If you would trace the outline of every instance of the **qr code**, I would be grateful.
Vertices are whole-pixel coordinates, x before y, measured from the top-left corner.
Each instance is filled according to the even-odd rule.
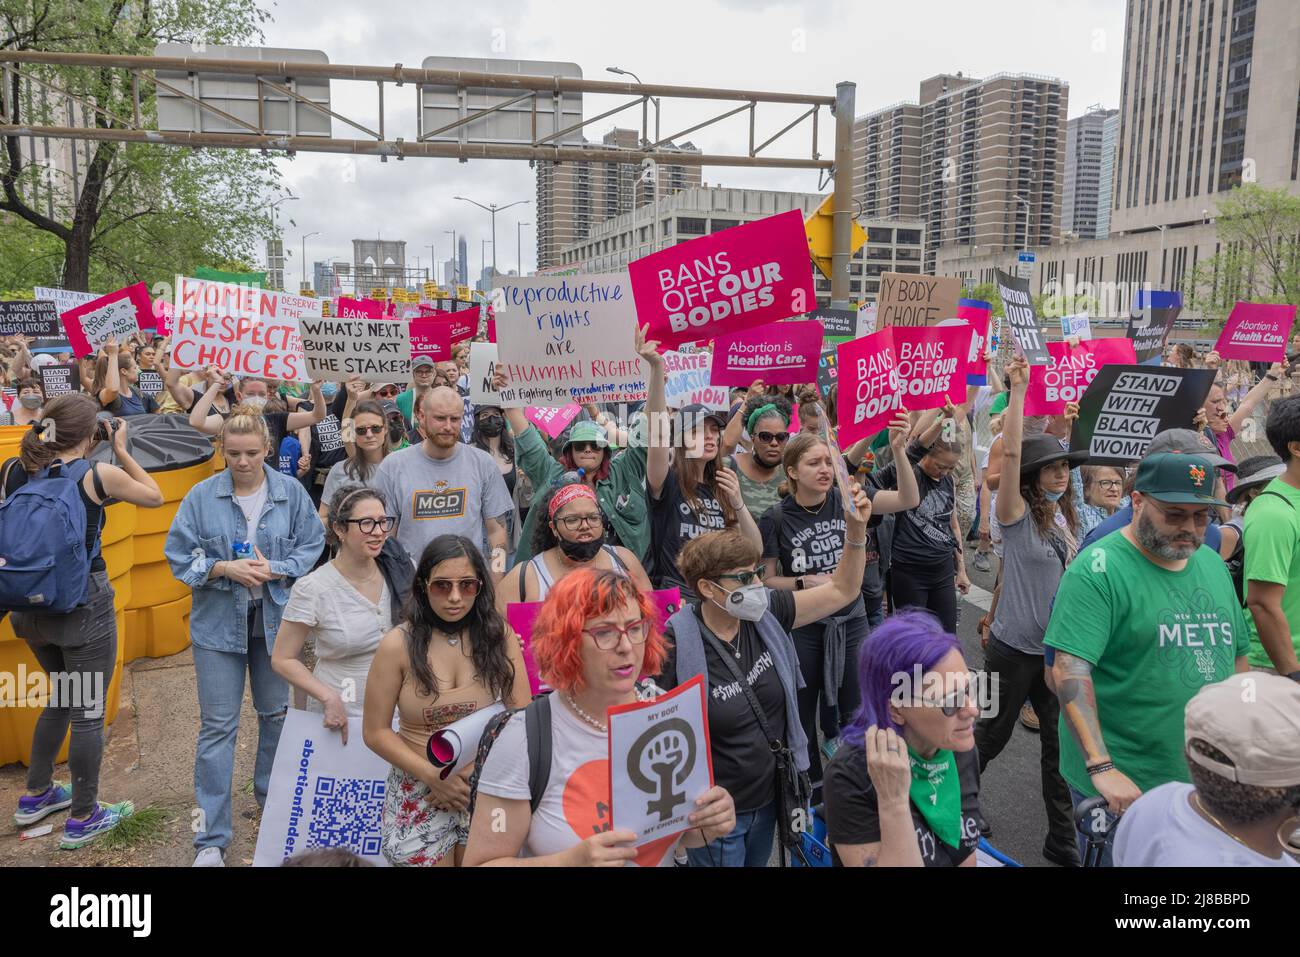
[[[380,854],[382,817],[386,786],[384,780],[327,777],[321,776],[317,780],[312,803],[312,821],[307,840],[307,848],[330,847],[346,847],[363,856],[376,856]]]

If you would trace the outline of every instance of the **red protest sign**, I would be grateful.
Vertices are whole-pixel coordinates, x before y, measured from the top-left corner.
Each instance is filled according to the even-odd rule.
[[[970,326],[963,324],[950,326],[891,326],[888,331],[892,333],[898,365],[898,373],[904,395],[903,404],[911,412],[943,407],[947,399],[957,404],[965,401],[968,358],[973,331]]]
[[[61,318],[74,354],[79,357],[92,354],[109,341],[123,342],[142,328],[154,328],[152,305],[145,282],[140,282],[100,297],[62,313]]]
[[[668,248],[630,263],[628,270],[638,321],[649,326],[647,339],[658,340],[666,349],[687,342],[751,328],[804,313],[816,306],[803,214],[795,209]]]
[[[762,380],[766,385],[781,384],[801,385],[816,382],[823,335],[822,323],[814,321],[772,323],[762,327],[715,338],[711,362],[710,385],[749,387],[756,380]]]
[[[1244,302],[1239,301],[1235,305],[1214,348],[1223,359],[1254,361],[1271,363],[1285,361],[1287,337],[1296,318],[1297,306]]]
[[[837,401],[838,415],[838,439],[844,447],[881,431],[902,407],[902,383],[899,378],[891,328],[857,339],[841,343],[837,351],[838,385]]]
[[[1087,339],[1072,348],[1068,342],[1048,342],[1047,347],[1051,360],[1047,366],[1030,366],[1024,415],[1063,415],[1067,402],[1078,402],[1100,369],[1108,364],[1137,364],[1133,341],[1127,338]]]
[[[386,309],[385,304],[373,299],[357,299],[346,297],[339,297],[334,315],[339,318],[358,318],[379,319],[384,318]]]
[[[428,356],[436,362],[451,359],[451,326],[448,322],[425,318],[412,320],[410,324],[411,353],[412,359],[418,356]]]

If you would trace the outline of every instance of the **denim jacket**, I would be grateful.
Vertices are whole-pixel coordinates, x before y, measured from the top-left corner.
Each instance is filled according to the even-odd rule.
[[[232,477],[227,469],[195,485],[182,500],[165,542],[164,553],[175,577],[193,589],[190,631],[192,645],[203,649],[240,653],[247,652],[250,589],[227,578],[208,579],[215,562],[234,560],[233,543],[252,540],[269,563],[272,572],[282,576],[263,584],[263,612],[268,652],[271,648],[294,581],[312,570],[324,546],[324,528],[308,495],[296,478],[284,475],[263,464],[268,493],[256,531],[250,534],[243,512],[234,499]]]

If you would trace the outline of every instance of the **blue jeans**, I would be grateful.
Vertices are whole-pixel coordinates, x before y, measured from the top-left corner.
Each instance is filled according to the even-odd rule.
[[[766,867],[770,859],[775,840],[776,806],[774,801],[752,812],[738,813],[736,826],[728,836],[715,840],[704,847],[685,849],[691,867]]]
[[[1105,817],[1107,824],[1107,838],[1098,867],[1113,867],[1112,852],[1114,833],[1118,818],[1106,810]],[[1079,805],[1091,798],[1070,785],[1069,789],[1073,806],[1077,809]],[[1084,858],[1088,843],[1087,837],[1080,831],[1076,830],[1078,847],[1081,862]]]
[[[224,848],[229,845],[232,833],[231,813],[232,779],[245,672],[249,675],[255,709],[258,715],[258,748],[255,765],[254,790],[259,806],[264,806],[274,758],[288,705],[288,683],[272,670],[265,639],[250,637],[248,654],[217,651],[193,647],[201,723],[196,752],[194,781],[197,803],[203,814],[203,829],[196,834],[194,845],[197,850],[212,846]]]

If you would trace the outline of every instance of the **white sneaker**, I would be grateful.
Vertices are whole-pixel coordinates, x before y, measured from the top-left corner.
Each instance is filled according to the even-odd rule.
[[[198,852],[193,863],[192,867],[224,867],[224,858],[221,849],[216,847],[206,847]]]

